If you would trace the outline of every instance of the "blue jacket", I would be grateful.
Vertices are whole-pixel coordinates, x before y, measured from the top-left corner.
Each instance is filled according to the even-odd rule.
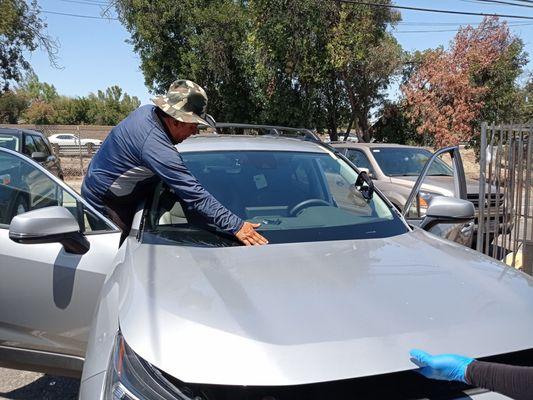
[[[113,128],[91,161],[82,186],[82,195],[94,208],[107,215],[105,208],[106,199],[119,200],[119,203],[126,204],[134,211],[137,202],[146,195],[146,191],[151,188],[161,179],[167,184],[186,207],[195,211],[207,222],[215,225],[226,232],[235,233],[242,227],[243,221],[217,201],[198,181],[187,168],[156,113],[156,106],[146,105],[134,111],[126,118]]]

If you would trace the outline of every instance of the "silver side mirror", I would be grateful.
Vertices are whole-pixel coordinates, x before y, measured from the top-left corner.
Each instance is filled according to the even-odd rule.
[[[425,230],[429,230],[436,225],[442,223],[466,223],[474,219],[475,215],[475,210],[473,204],[468,201],[451,197],[437,196],[430,201],[426,214],[419,227]]]
[[[62,244],[65,250],[70,253],[79,254],[84,254],[90,249],[90,243],[80,231],[79,224],[72,214],[64,207],[52,206],[31,211],[15,216],[11,222],[9,229],[9,238],[17,243],[26,244],[51,243],[57,242]]]
[[[33,152],[31,155],[31,157],[34,161],[39,162],[43,162],[47,160],[48,156],[48,155],[42,152]]]

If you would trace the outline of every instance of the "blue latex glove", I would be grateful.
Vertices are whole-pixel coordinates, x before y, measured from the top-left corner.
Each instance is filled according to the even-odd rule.
[[[458,355],[451,354],[431,355],[421,350],[415,349],[410,351],[411,361],[421,368],[416,372],[418,372],[427,378],[452,381],[461,381],[466,383],[466,373],[467,367],[474,359]]]

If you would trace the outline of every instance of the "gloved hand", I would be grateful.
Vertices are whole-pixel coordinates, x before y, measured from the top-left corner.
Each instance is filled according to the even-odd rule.
[[[441,380],[458,381],[466,383],[466,373],[467,367],[474,359],[458,355],[450,354],[435,355],[433,356],[421,350],[415,349],[410,351],[411,361],[421,368],[417,372],[428,378]]]

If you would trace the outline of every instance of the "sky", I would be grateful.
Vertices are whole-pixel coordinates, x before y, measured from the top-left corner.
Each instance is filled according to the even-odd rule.
[[[117,20],[80,18],[72,16],[51,14],[55,12],[99,17],[103,0],[38,0],[43,12],[42,16],[48,25],[47,31],[49,35],[57,40],[60,45],[58,56],[61,69],[52,68],[45,52],[38,50],[28,55],[28,59],[40,80],[54,85],[60,94],[70,96],[84,96],[113,85],[118,85],[131,95],[137,96],[143,104],[150,102],[151,95],[145,85],[139,58],[127,40],[130,34]],[[447,47],[458,29],[459,24],[478,24],[483,17],[473,16],[438,14],[405,10],[401,10],[402,21],[393,32],[403,49],[408,51],[421,50],[443,46]],[[508,5],[491,4],[477,0],[395,0],[395,5],[403,6],[444,9],[480,13],[514,14],[533,17],[533,6],[520,7]],[[505,19],[510,23],[511,31],[524,41],[526,52],[533,58],[533,20]],[[389,91],[389,97],[395,98],[399,94],[394,84]],[[533,61],[529,61],[526,69],[533,72]]]

